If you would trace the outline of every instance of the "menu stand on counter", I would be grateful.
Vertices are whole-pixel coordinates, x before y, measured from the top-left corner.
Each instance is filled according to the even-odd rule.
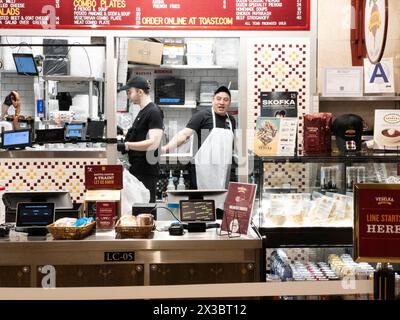
[[[227,216],[225,213],[223,217],[223,222],[218,232],[219,236],[226,236],[226,235],[230,238],[236,238],[241,237],[241,226],[239,222],[238,216],[238,212],[235,210],[233,213],[232,219],[229,223],[227,220]],[[223,224],[227,226],[227,230],[222,230],[222,229]]]

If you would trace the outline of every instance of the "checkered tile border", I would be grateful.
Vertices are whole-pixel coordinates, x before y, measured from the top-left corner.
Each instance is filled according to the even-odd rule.
[[[55,191],[62,190],[69,191],[74,202],[80,203],[84,201],[84,169],[85,165],[98,165],[107,163],[106,159],[23,159],[2,159],[0,162],[0,184],[5,185],[7,191]]]

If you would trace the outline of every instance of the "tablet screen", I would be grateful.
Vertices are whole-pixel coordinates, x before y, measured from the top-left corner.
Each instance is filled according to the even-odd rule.
[[[180,221],[215,221],[215,204],[214,200],[180,200]]]
[[[54,203],[49,203],[27,202],[21,202],[23,203],[18,203],[17,208],[16,227],[45,227],[50,224],[54,222],[55,211],[55,207]]]

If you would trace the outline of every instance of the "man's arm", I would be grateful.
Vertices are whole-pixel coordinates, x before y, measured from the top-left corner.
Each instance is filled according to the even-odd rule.
[[[142,141],[136,142],[125,142],[126,149],[130,150],[141,151],[147,151],[156,150],[159,146],[162,138],[163,130],[161,129],[150,129],[149,131],[149,135],[148,139]]]
[[[170,141],[170,142],[161,148],[161,153],[168,153],[169,151],[178,147],[188,140],[194,133],[195,131],[192,129],[186,127],[178,132]]]

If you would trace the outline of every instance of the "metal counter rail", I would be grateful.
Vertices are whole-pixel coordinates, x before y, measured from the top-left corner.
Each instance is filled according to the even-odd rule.
[[[73,288],[52,288],[51,290],[40,288],[0,288],[0,300],[113,300],[136,299],[161,299],[198,298],[251,297],[276,296],[293,296],[360,295],[369,295],[373,294],[373,280],[353,280],[350,285],[345,281],[332,281],[324,282],[323,285],[318,281],[279,282],[265,283],[238,283],[190,285],[177,285],[141,287],[139,291],[137,287],[101,287],[81,288],[77,287]]]

